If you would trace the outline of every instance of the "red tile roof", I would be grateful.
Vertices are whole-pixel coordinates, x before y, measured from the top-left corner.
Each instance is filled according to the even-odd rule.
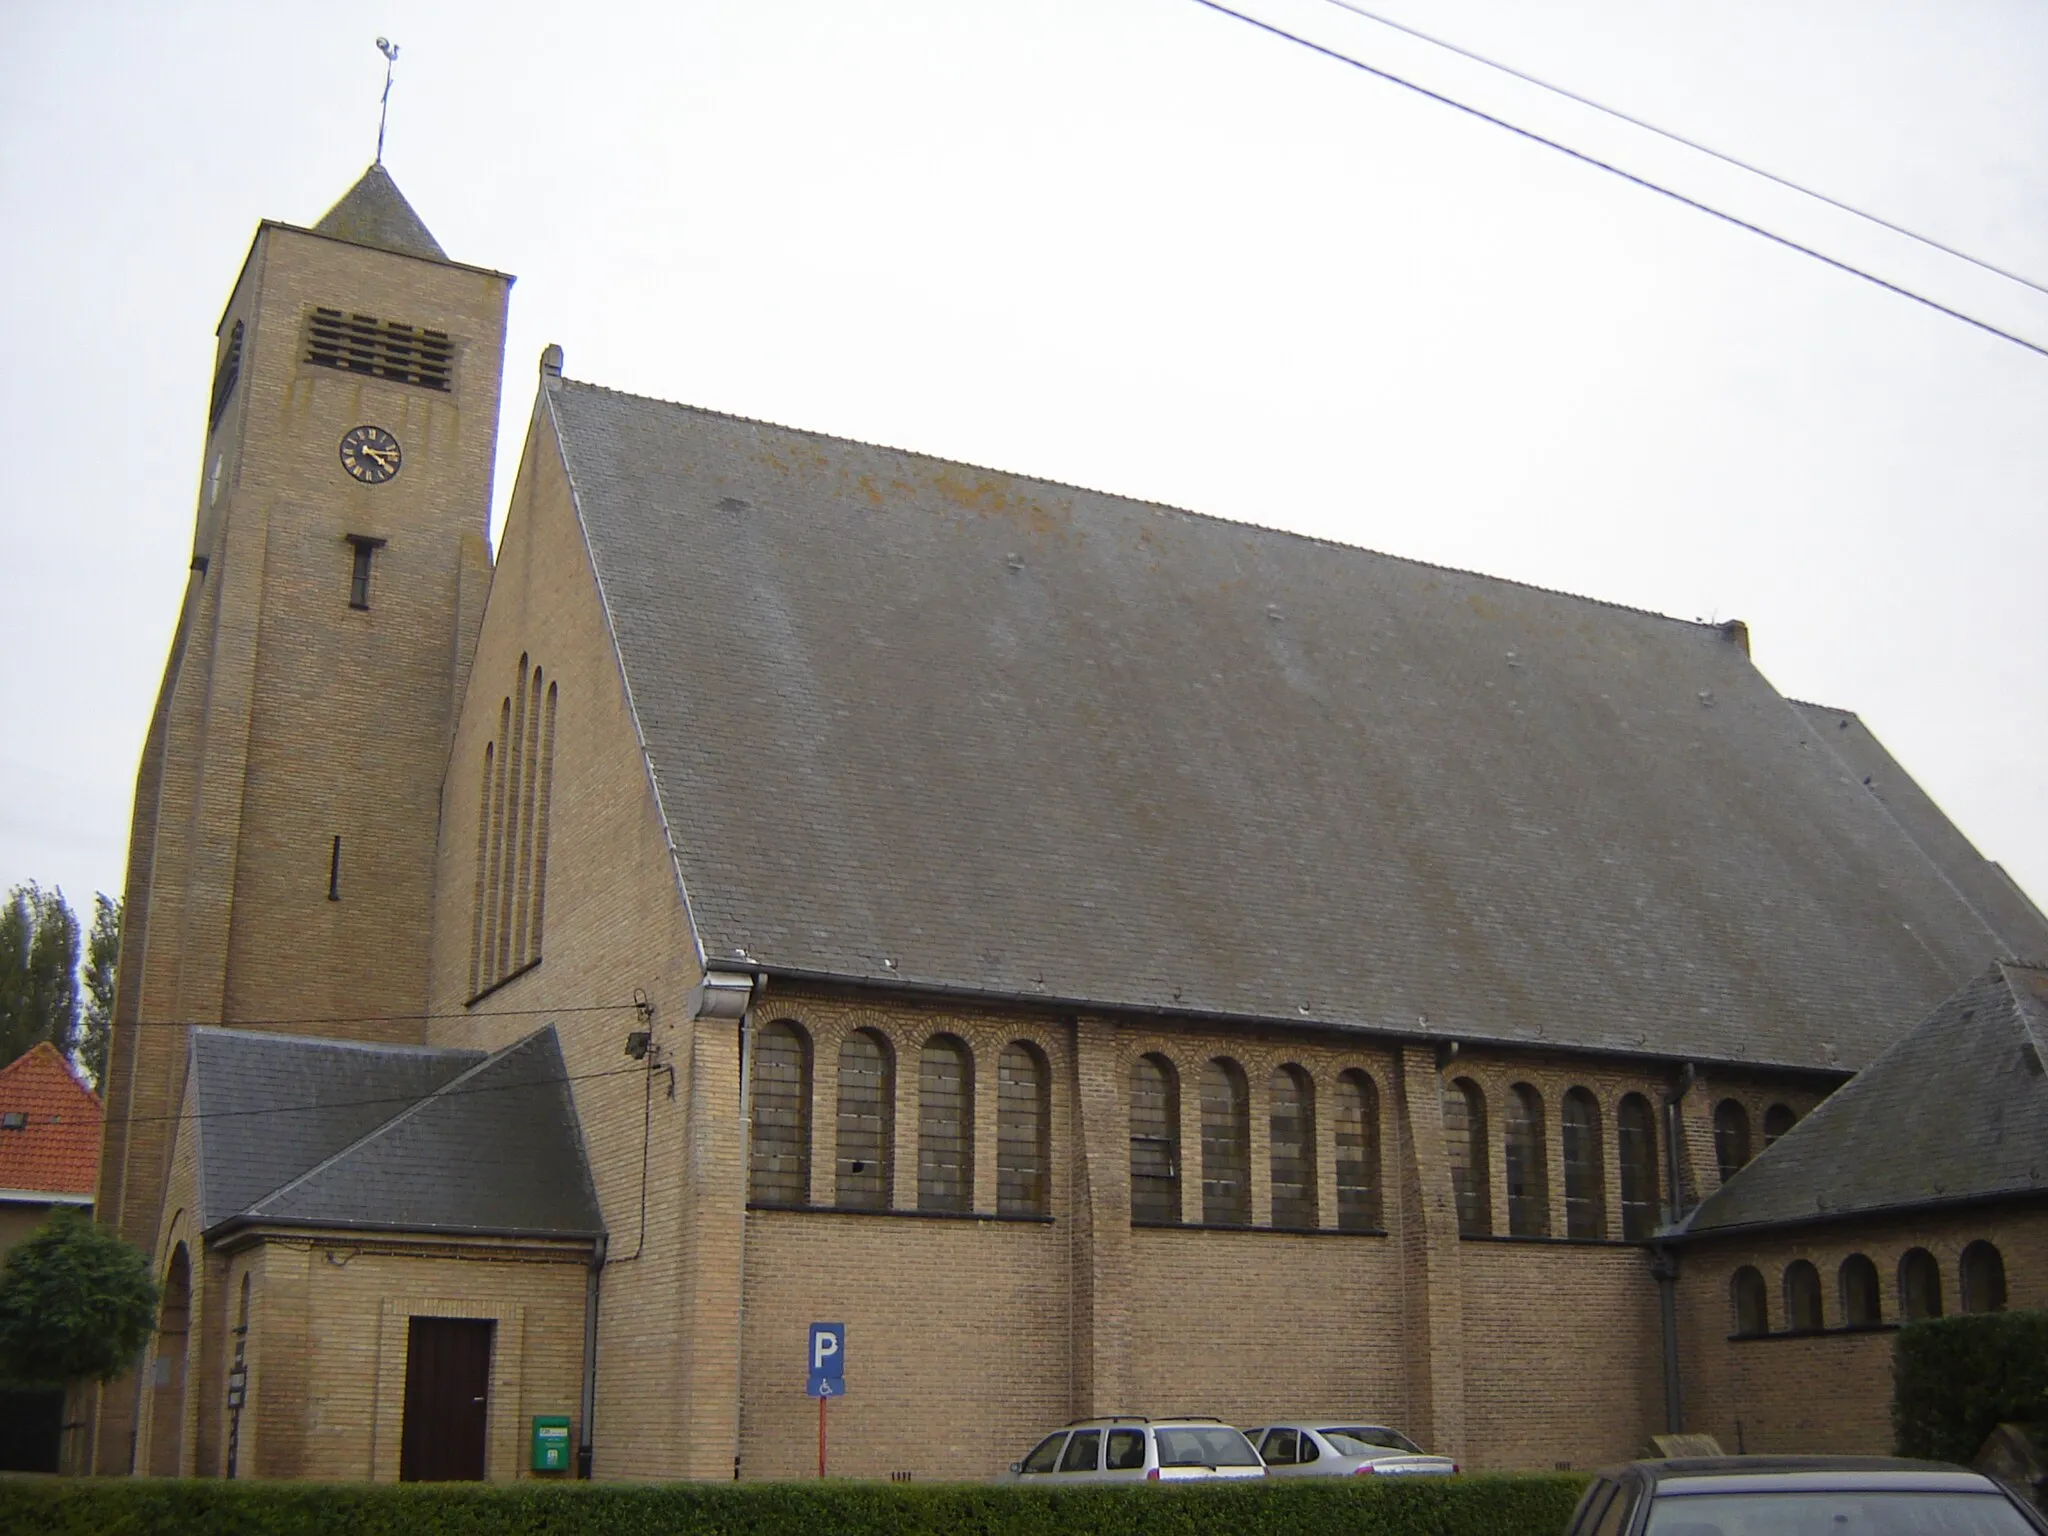
[[[80,1082],[63,1056],[49,1042],[40,1042],[0,1071],[0,1193],[27,1192],[92,1196],[95,1189],[103,1116],[101,1099]],[[27,1116],[23,1129],[6,1128],[16,1112]]]

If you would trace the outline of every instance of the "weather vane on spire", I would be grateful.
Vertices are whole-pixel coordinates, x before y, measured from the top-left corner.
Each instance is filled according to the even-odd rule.
[[[375,162],[381,165],[389,98],[392,82],[393,67],[399,54],[399,48],[387,38],[379,36],[376,40],[376,46],[387,62],[386,78],[380,106],[380,117]]]

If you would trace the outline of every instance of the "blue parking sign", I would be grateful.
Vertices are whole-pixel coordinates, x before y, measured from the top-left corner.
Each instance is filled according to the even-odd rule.
[[[841,1323],[814,1323],[810,1325],[807,1358],[807,1395],[820,1398],[845,1396],[844,1370],[845,1348],[845,1325]]]

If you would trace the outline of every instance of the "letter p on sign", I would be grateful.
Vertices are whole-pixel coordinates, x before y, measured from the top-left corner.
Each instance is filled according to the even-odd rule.
[[[835,1397],[844,1395],[845,1326],[841,1323],[814,1323],[810,1325],[807,1361],[807,1394],[814,1397]]]

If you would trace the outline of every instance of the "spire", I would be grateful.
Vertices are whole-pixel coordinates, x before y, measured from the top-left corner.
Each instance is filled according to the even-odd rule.
[[[380,162],[371,165],[354,186],[314,225],[315,232],[357,244],[413,256],[446,261],[446,254],[425,226]]]

